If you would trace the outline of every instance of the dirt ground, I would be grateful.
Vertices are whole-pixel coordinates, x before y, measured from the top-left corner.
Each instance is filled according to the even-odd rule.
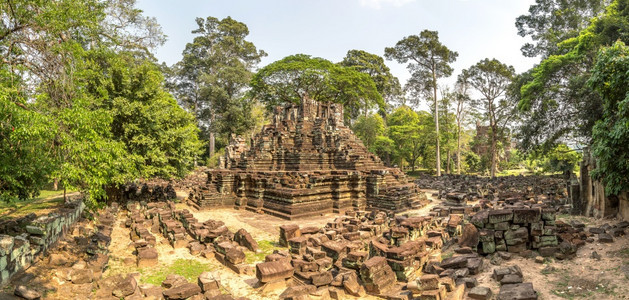
[[[340,215],[336,214],[328,214],[324,216],[313,217],[296,220],[285,220],[269,215],[259,214],[245,210],[223,209],[217,209],[197,211],[184,204],[178,204],[178,209],[184,208],[190,210],[196,219],[202,222],[210,219],[223,221],[230,231],[234,232],[242,228],[246,230],[258,241],[264,240],[269,241],[277,241],[279,238],[279,228],[281,225],[296,224],[302,227],[307,227],[311,226],[318,227],[322,227]],[[437,191],[431,190],[421,190],[426,191],[427,197],[433,201],[420,209],[407,211],[406,214],[413,215],[427,215],[431,208],[440,203],[430,195]]]
[[[539,300],[572,299],[629,299],[629,236],[616,238],[613,244],[603,244],[595,242],[589,243],[579,249],[575,258],[568,260],[551,260],[541,264],[535,263],[534,258],[523,258],[515,255],[510,261],[505,261],[499,266],[495,266],[486,261],[485,272],[477,277],[479,285],[490,287],[496,295],[499,291],[499,283],[491,278],[494,268],[516,265],[520,267],[523,273],[524,281],[533,283],[534,289],[538,292]],[[592,226],[607,223],[612,224],[617,221],[603,220],[595,220],[591,218],[578,217],[580,221]],[[599,260],[593,259],[592,254],[595,250],[601,256]]]
[[[176,261],[181,259],[197,261],[201,264],[206,266],[204,270],[198,270],[212,272],[218,277],[221,284],[226,292],[236,297],[247,297],[252,300],[263,299],[276,299],[282,290],[277,291],[273,293],[262,295],[253,287],[257,280],[254,275],[251,276],[239,275],[221,264],[216,260],[192,255],[187,248],[180,248],[174,249],[159,232],[152,232],[155,236],[157,240],[156,247],[158,254],[159,263],[151,268],[157,270],[168,267]],[[125,221],[126,217],[119,216],[116,224],[112,233],[112,241],[109,248],[110,252],[110,260],[108,269],[103,275],[105,277],[120,273],[124,274],[141,271],[135,265],[135,256],[133,253],[133,248],[129,233],[130,229],[119,225]],[[134,259],[132,264],[125,263],[124,258]],[[140,278],[140,283],[144,283],[145,278],[144,274]],[[151,273],[146,271],[140,273]]]

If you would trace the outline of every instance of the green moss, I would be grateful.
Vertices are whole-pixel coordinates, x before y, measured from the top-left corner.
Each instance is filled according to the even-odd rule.
[[[266,256],[273,253],[274,250],[286,249],[281,247],[280,247],[278,243],[272,241],[262,240],[258,242],[260,252],[256,253],[249,251],[245,252],[246,256],[245,262],[248,264],[255,264],[260,262],[264,262]]]
[[[170,274],[176,274],[185,277],[190,282],[196,282],[198,277],[202,272],[209,271],[213,271],[209,264],[200,262],[200,261],[189,259],[178,259],[171,264],[171,265],[158,268],[154,268],[140,269],[141,279],[142,282],[160,286],[162,282]]]

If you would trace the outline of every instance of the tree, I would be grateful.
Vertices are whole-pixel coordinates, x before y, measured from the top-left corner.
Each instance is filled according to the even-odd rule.
[[[165,90],[163,76],[158,66],[148,60],[138,59],[129,53],[103,50],[90,55],[90,76],[85,79],[85,86],[92,95],[99,98],[100,107],[113,117],[110,126],[113,139],[123,143],[126,151],[132,157],[139,176],[146,178],[159,177],[163,178],[182,177],[194,166],[194,160],[200,153],[201,144],[198,138],[198,129],[195,124],[193,116],[178,106],[175,99]]]
[[[346,115],[351,119],[356,118],[361,110],[367,110],[375,105],[379,107],[384,107],[382,97],[378,92],[375,84],[369,75],[359,72],[352,68],[340,66],[322,58],[315,58],[302,54],[298,54],[283,58],[262,68],[256,73],[251,82],[251,95],[266,105],[270,109],[282,103],[298,103],[306,96],[317,101],[340,103],[344,106]]]
[[[603,118],[596,123],[593,130],[593,142],[592,147],[593,153],[597,160],[596,168],[592,173],[593,177],[601,179],[605,185],[605,191],[607,195],[617,195],[624,191],[629,190],[629,153],[626,148],[629,143],[629,48],[619,40],[610,47],[602,49],[599,54],[588,84],[600,94],[603,100]]]
[[[437,84],[438,78],[450,76],[453,70],[449,65],[457,59],[458,53],[450,50],[438,40],[438,32],[434,31],[424,30],[419,35],[412,35],[404,38],[396,43],[395,47],[389,47],[385,48],[385,57],[390,60],[393,59],[403,64],[409,62],[407,67],[411,73],[411,78],[408,82],[413,83],[414,89],[419,90],[433,89],[433,101],[436,112],[438,111]],[[439,135],[439,119],[438,112],[434,114],[436,137],[436,164],[437,176],[441,176]]]
[[[529,6],[529,15],[522,15],[517,18],[515,24],[518,30],[518,35],[523,37],[530,36],[534,43],[526,43],[521,49],[523,55],[529,57],[541,56],[546,58],[554,54],[559,54],[560,50],[558,44],[566,39],[576,37],[580,31],[588,26],[592,18],[603,12],[605,7],[609,4],[610,0],[574,0],[570,1],[560,0],[536,0],[536,4]]]
[[[211,157],[215,152],[215,134],[220,133],[227,136],[235,132],[242,133],[252,126],[250,115],[251,104],[244,94],[253,75],[252,71],[266,54],[264,51],[256,49],[255,45],[246,39],[249,33],[248,26],[229,17],[220,20],[214,17],[196,18],[198,28],[192,31],[195,36],[192,42],[187,44],[183,52],[183,58],[175,67],[178,76],[175,80],[175,87],[174,94],[187,109],[192,112],[208,141],[209,146],[208,151]]]
[[[363,142],[366,147],[370,149],[375,143],[376,139],[380,136],[384,135],[386,130],[384,120],[378,114],[373,114],[368,116],[359,116],[352,128],[354,132]]]
[[[490,154],[491,166],[490,173],[492,178],[495,177],[497,167],[496,162],[496,155],[498,136],[504,129],[513,114],[513,107],[509,104],[504,96],[508,89],[515,72],[514,67],[506,65],[495,59],[483,59],[475,65],[463,71],[464,75],[471,86],[479,92],[483,97],[482,102],[486,117],[489,123],[491,143]]]
[[[575,36],[564,40],[557,44],[558,50],[547,57],[537,66],[527,72],[518,80],[520,100],[518,106],[524,118],[523,126],[520,130],[523,150],[531,150],[540,147],[547,151],[552,149],[558,143],[565,142],[587,145],[591,143],[592,129],[595,123],[603,117],[602,98],[586,84],[596,59],[597,50],[601,47],[610,46],[617,40],[628,42],[629,24],[625,21],[629,18],[628,0],[615,0],[606,9],[604,14],[592,19],[588,26]]]
[[[544,155],[544,160],[543,167],[545,172],[560,172],[568,177],[575,171],[576,167],[581,159],[581,155],[577,152],[564,144],[558,144],[553,150],[549,152]]]
[[[8,152],[0,154],[0,159],[18,158],[25,163],[12,171],[18,176],[13,176],[7,185],[0,179],[0,190],[24,198],[31,196],[46,181],[59,178],[64,187],[77,187],[84,193],[88,204],[105,197],[105,188],[137,178],[141,171],[157,165],[146,161],[141,149],[162,150],[170,143],[177,143],[185,132],[185,124],[177,113],[176,103],[161,88],[161,75],[152,62],[151,48],[163,42],[164,37],[154,19],[143,17],[132,0],[102,1],[93,0],[77,1],[26,1],[17,0],[0,2],[0,56],[3,62],[0,72],[2,110],[7,113],[6,126],[11,125],[11,131],[6,140],[0,137],[0,147]],[[162,158],[161,170],[172,168],[176,170],[188,146],[178,144]],[[162,144],[146,139],[151,130],[162,140]],[[26,165],[31,157],[44,156],[35,162]],[[133,131],[128,140],[123,139],[125,130]],[[151,172],[149,176],[166,175],[171,173]],[[160,103],[160,105],[137,105],[143,102]],[[134,112],[122,118],[119,113]],[[187,164],[182,171],[189,169]]]
[[[408,163],[414,172],[417,161],[420,157],[425,156],[429,141],[434,140],[434,136],[431,130],[430,114],[426,112],[417,113],[407,106],[401,106],[388,116],[387,121],[390,139],[394,141],[397,155]]]
[[[373,80],[386,105],[395,102],[399,102],[402,93],[400,84],[398,78],[392,75],[389,68],[384,63],[384,59],[378,55],[372,54],[362,50],[350,50],[339,64],[343,66],[352,68],[358,71],[369,75]],[[366,109],[364,114],[367,114]]]
[[[461,140],[462,126],[465,121],[470,114],[470,110],[472,110],[471,100],[469,94],[469,83],[467,78],[468,74],[466,73],[461,73],[457,78],[457,80],[453,97],[456,104],[455,112],[455,116],[457,129],[456,128],[457,142],[456,158],[457,170],[457,174],[461,175]]]
[[[9,201],[17,199],[25,199],[37,194],[42,187],[47,183],[48,176],[54,169],[57,163],[55,159],[53,148],[53,140],[56,129],[55,124],[45,116],[34,111],[30,108],[20,88],[20,84],[15,84],[22,79],[15,74],[8,71],[5,64],[0,70],[0,201]]]

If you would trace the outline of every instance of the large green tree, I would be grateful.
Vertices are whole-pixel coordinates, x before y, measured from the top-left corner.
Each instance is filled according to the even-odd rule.
[[[562,51],[557,45],[566,39],[576,37],[582,29],[586,28],[589,24],[591,19],[604,11],[605,6],[609,4],[610,0],[536,0],[535,4],[529,7],[528,14],[519,16],[516,20],[515,24],[518,30],[518,34],[523,37],[530,37],[533,42],[525,44],[521,49],[523,55],[529,57],[541,56],[544,58]]]
[[[269,109],[280,104],[289,102],[298,103],[305,97],[309,97],[317,101],[340,103],[344,105],[346,116],[351,119],[355,119],[362,111],[367,110],[375,106],[383,108],[384,104],[382,97],[378,91],[374,82],[369,75],[358,71],[353,68],[340,66],[324,59],[302,54],[298,54],[283,58],[260,69],[255,75],[251,83],[251,95],[266,105]]]
[[[198,28],[192,31],[195,36],[192,42],[188,43],[183,52],[183,59],[175,65],[176,75],[174,92],[181,104],[193,113],[208,142],[209,157],[214,154],[216,133],[222,134],[224,139],[232,133],[242,133],[254,125],[250,117],[252,103],[250,99],[244,96],[252,77],[254,69],[266,53],[256,48],[254,44],[246,39],[249,34],[249,29],[245,24],[228,17],[221,20],[214,17],[196,18]]]
[[[173,108],[178,108],[173,100],[167,105],[150,106],[150,116],[140,116],[154,121],[135,123],[136,115],[125,120],[116,114],[130,108],[132,104],[155,97],[161,98],[159,73],[136,67],[140,65],[152,65],[150,49],[164,41],[164,37],[154,19],[143,17],[134,0],[103,1],[95,0],[73,1],[25,1],[16,0],[1,2],[0,55],[3,63],[0,81],[7,92],[0,99],[11,120],[7,122],[13,128],[24,120],[32,121],[34,126],[23,135],[21,126],[7,139],[0,139],[0,147],[9,151],[0,153],[0,161],[19,156],[25,159],[39,155],[45,156],[40,163],[20,167],[21,176],[10,175],[0,180],[0,186],[5,186],[6,181],[26,192],[10,192],[21,198],[27,198],[40,188],[43,181],[59,179],[64,187],[76,187],[85,192],[88,199],[95,200],[105,196],[105,187],[120,184],[137,177],[144,166],[140,162],[144,155],[130,140],[126,140],[114,129],[133,130],[137,133],[153,130],[171,132],[159,138],[178,140],[181,136],[195,131],[176,131],[185,127]],[[160,166],[161,170],[183,169],[176,164],[182,160],[167,158],[168,162]],[[178,172],[153,172],[148,176],[170,175]],[[167,147],[160,143],[143,146],[154,149]],[[122,63],[117,59],[122,56],[129,58]],[[14,144],[10,140],[14,138],[20,139]],[[173,114],[175,118],[164,123]],[[187,163],[184,171],[192,166]],[[151,134],[136,137],[141,139]],[[22,144],[25,148],[14,147]],[[25,149],[33,156],[26,155]],[[163,122],[159,127],[155,122]],[[30,167],[42,167],[35,170]]]
[[[378,91],[384,99],[385,105],[389,106],[393,103],[400,102],[400,98],[402,98],[402,93],[400,84],[398,78],[391,74],[390,70],[384,63],[384,59],[380,56],[361,50],[349,50],[344,58],[339,64],[346,67],[350,67],[360,72],[368,74],[373,80]],[[368,114],[366,110],[364,114]]]
[[[479,100],[484,111],[485,117],[489,124],[489,131],[491,144],[490,149],[490,158],[491,162],[490,173],[491,177],[495,177],[497,167],[496,156],[498,137],[503,134],[508,123],[514,115],[514,106],[508,100],[506,93],[515,74],[515,70],[512,66],[508,66],[495,59],[485,59],[463,71],[463,77],[483,98]]]
[[[609,46],[618,39],[628,42],[629,25],[627,21],[629,17],[627,0],[615,0],[607,7],[604,13],[584,23],[589,25],[575,36],[557,42],[557,51],[552,52],[537,66],[520,76],[516,81],[520,91],[519,107],[522,113],[524,121],[520,131],[522,146],[525,150],[533,150],[540,147],[545,150],[552,150],[557,143],[568,142],[575,144],[587,145],[591,143],[592,129],[597,120],[602,119],[602,98],[586,84],[596,59],[597,50],[603,46]]]
[[[408,63],[407,67],[411,73],[411,77],[409,81],[411,88],[417,91],[421,91],[432,90],[432,94],[435,112],[438,112],[438,79],[444,77],[450,76],[453,70],[450,64],[454,62],[458,56],[458,53],[449,49],[439,41],[438,31],[423,30],[419,35],[411,35],[397,42],[395,46],[385,48],[385,57],[403,63]],[[439,113],[434,114],[436,150],[436,164],[437,176],[441,176],[441,169],[439,133]]]
[[[599,55],[591,77],[588,83],[600,94],[603,100],[603,117],[595,125],[593,131],[593,143],[592,147],[593,153],[597,160],[596,168],[593,173],[594,177],[602,179],[605,185],[606,195],[616,195],[624,191],[629,191],[629,133],[629,48],[623,42],[619,41],[608,48],[602,49]]]
[[[401,106],[387,117],[388,133],[389,138],[394,141],[396,149],[397,156],[405,160],[411,167],[414,172],[419,158],[423,157],[425,160],[429,144],[435,139],[430,114],[424,111],[417,113],[407,106]]]

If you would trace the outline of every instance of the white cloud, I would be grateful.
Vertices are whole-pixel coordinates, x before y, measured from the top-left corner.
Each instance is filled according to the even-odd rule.
[[[393,5],[391,6],[399,7],[408,3],[416,1],[414,0],[360,0],[361,5],[364,6],[375,9],[380,9],[382,6],[387,5]]]

